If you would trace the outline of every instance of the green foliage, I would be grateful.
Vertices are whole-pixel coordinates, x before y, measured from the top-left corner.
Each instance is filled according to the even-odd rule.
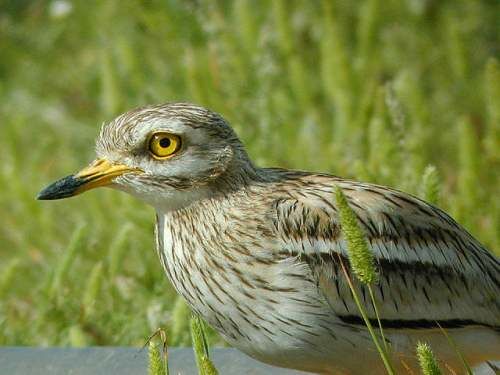
[[[471,223],[476,217],[477,213],[472,213],[473,207],[479,205],[482,198],[482,190],[478,184],[481,177],[481,158],[479,141],[476,136],[474,127],[469,118],[462,118],[459,122],[459,158],[461,165],[458,175],[458,192],[462,199],[456,205],[458,219],[465,223]]]
[[[204,322],[199,316],[193,315],[190,322],[191,335],[193,344],[198,371],[200,375],[214,375],[218,374],[218,372],[213,364],[210,360],[209,355],[209,348],[205,331],[206,330]]]
[[[84,331],[80,325],[74,325],[69,328],[68,333],[69,338],[69,342],[72,347],[85,347],[89,345],[90,341],[88,336]]]
[[[82,308],[84,312],[85,317],[87,318],[92,315],[94,311],[97,299],[98,299],[100,290],[102,285],[103,270],[103,266],[102,262],[98,262],[93,268],[88,279],[87,285],[83,295],[82,302]]]
[[[191,337],[189,333],[189,327],[191,316],[191,312],[189,308],[181,296],[178,296],[175,301],[175,303],[172,312],[172,322],[171,326],[172,338],[172,346],[187,346],[191,344]]]
[[[76,257],[79,250],[82,250],[86,237],[87,232],[85,230],[85,226],[81,225],[75,229],[68,246],[64,254],[57,265],[52,276],[49,291],[48,289],[49,298],[53,299],[59,294],[59,290],[63,288],[65,280],[69,275],[70,269]]]
[[[419,342],[416,349],[419,362],[421,370],[423,375],[439,375],[442,373],[439,367],[432,351],[429,345],[425,343]]]
[[[0,298],[4,298],[9,291],[13,281],[16,277],[20,267],[21,262],[19,258],[13,258],[5,267],[1,272],[0,277]]]
[[[93,142],[102,123],[127,109],[144,104],[179,100],[196,102],[220,112],[233,124],[256,164],[320,171],[387,185],[420,195],[425,166],[435,165],[441,182],[440,206],[455,215],[467,229],[494,252],[500,250],[500,200],[494,198],[498,189],[499,141],[499,65],[494,56],[498,43],[496,12],[494,3],[464,0],[428,1],[264,1],[260,0],[212,1],[52,1],[6,1],[0,13],[0,118],[0,269],[3,273],[0,282],[0,345],[75,345],[84,341],[89,345],[139,345],[160,325],[170,323],[178,344],[189,345],[188,313],[177,324],[176,294],[166,278],[154,250],[152,209],[124,194],[103,189],[60,202],[37,202],[35,193],[54,179],[75,172],[94,158]],[[90,320],[82,301],[96,294]],[[223,340],[209,334],[210,341],[221,345]]]
[[[485,148],[489,157],[493,158],[496,162],[500,162],[500,79],[500,65],[497,59],[490,58],[486,65],[484,78],[487,119],[486,135],[484,138]]]
[[[133,225],[129,223],[125,223],[119,230],[116,236],[113,240],[109,247],[108,255],[109,261],[109,277],[113,279],[119,274],[123,263],[124,258],[126,255],[127,246],[129,242],[129,237],[132,236]]]
[[[359,280],[364,284],[370,284],[376,282],[378,278],[374,255],[369,248],[365,237],[357,221],[356,215],[350,207],[346,198],[341,189],[338,186],[335,191],[335,197],[337,206],[339,213],[342,233],[346,240],[347,244],[350,264],[352,269]]]
[[[420,195],[423,199],[432,204],[437,205],[439,204],[440,196],[440,182],[438,173],[436,167],[432,165],[428,165],[425,169],[422,178],[421,184]]]

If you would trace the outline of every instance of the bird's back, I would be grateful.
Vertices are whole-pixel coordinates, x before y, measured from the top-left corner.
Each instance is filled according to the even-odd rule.
[[[458,327],[471,325],[500,326],[500,264],[497,258],[486,249],[461,226],[442,210],[408,194],[382,186],[345,180],[330,176],[272,169],[272,173],[280,177],[274,191],[284,190],[287,194],[279,194],[272,208],[274,232],[281,239],[283,249],[301,256],[309,264],[333,309],[347,321],[357,321],[361,318],[353,312],[356,308],[339,267],[339,258],[347,260],[347,246],[342,234],[333,195],[336,185],[342,189],[366,236],[369,245],[375,256],[381,279],[374,289],[382,317],[387,327],[408,328],[435,327],[437,321],[444,327]],[[364,297],[366,292],[363,287],[359,286]]]

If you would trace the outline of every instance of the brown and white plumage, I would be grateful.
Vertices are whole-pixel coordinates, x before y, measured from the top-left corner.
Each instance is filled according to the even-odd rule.
[[[123,115],[104,127],[97,144],[98,157],[121,172],[108,181],[115,187],[133,194],[154,206],[157,212],[157,247],[160,259],[171,282],[192,308],[201,315],[233,345],[251,356],[271,364],[321,373],[383,373],[383,368],[355,305],[340,266],[341,261],[348,262],[346,248],[333,198],[334,187],[341,188],[358,218],[376,258],[381,280],[375,289],[379,312],[399,370],[415,367],[415,342],[421,339],[430,343],[438,357],[452,368],[459,369],[459,360],[438,327],[445,327],[468,360],[473,364],[500,357],[499,261],[443,211],[407,194],[389,188],[346,180],[328,175],[254,167],[233,131],[221,117],[203,108],[188,104],[169,104],[142,108]],[[183,149],[166,160],[153,160],[145,149],[151,133],[159,130],[179,135],[183,140]],[[93,171],[67,178],[40,194],[44,200],[70,196],[73,184],[78,190],[97,175]],[[372,319],[376,318],[362,286],[357,285]]]
[[[339,186],[347,196],[376,258],[381,275],[377,293],[382,319],[387,320],[386,326],[435,326],[435,320],[445,327],[461,326],[476,323],[500,327],[499,280],[500,266],[497,259],[449,216],[439,209],[405,193],[379,186],[354,182],[326,176],[305,175],[302,179],[304,187],[296,197],[283,200],[277,204],[276,234],[282,239],[284,248],[311,259],[311,266],[330,304],[338,315],[348,315],[356,309],[348,295],[344,295],[333,285],[337,282],[343,283],[345,278],[339,273],[337,253],[346,258],[346,244],[341,235],[336,209],[332,201],[332,186]],[[343,301],[350,301],[347,309]]]

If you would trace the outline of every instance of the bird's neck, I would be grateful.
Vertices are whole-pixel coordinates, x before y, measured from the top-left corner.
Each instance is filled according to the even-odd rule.
[[[248,159],[228,166],[227,170],[212,179],[208,178],[195,183],[190,187],[186,189],[170,189],[162,196],[151,202],[158,214],[166,214],[183,210],[202,205],[208,201],[216,201],[219,199],[227,200],[228,197],[239,194],[253,185],[262,181],[262,177],[258,169],[253,166]]]

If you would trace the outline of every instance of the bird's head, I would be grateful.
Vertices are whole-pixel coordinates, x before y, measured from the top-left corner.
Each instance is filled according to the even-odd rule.
[[[103,127],[96,143],[97,159],[78,173],[66,177],[50,185],[39,193],[38,199],[47,200],[67,198],[97,187],[107,186],[128,192],[161,210],[169,210],[183,207],[198,199],[211,195],[215,192],[238,187],[250,178],[255,171],[241,143],[232,129],[221,116],[204,108],[190,104],[175,103],[140,108],[124,113]]]

